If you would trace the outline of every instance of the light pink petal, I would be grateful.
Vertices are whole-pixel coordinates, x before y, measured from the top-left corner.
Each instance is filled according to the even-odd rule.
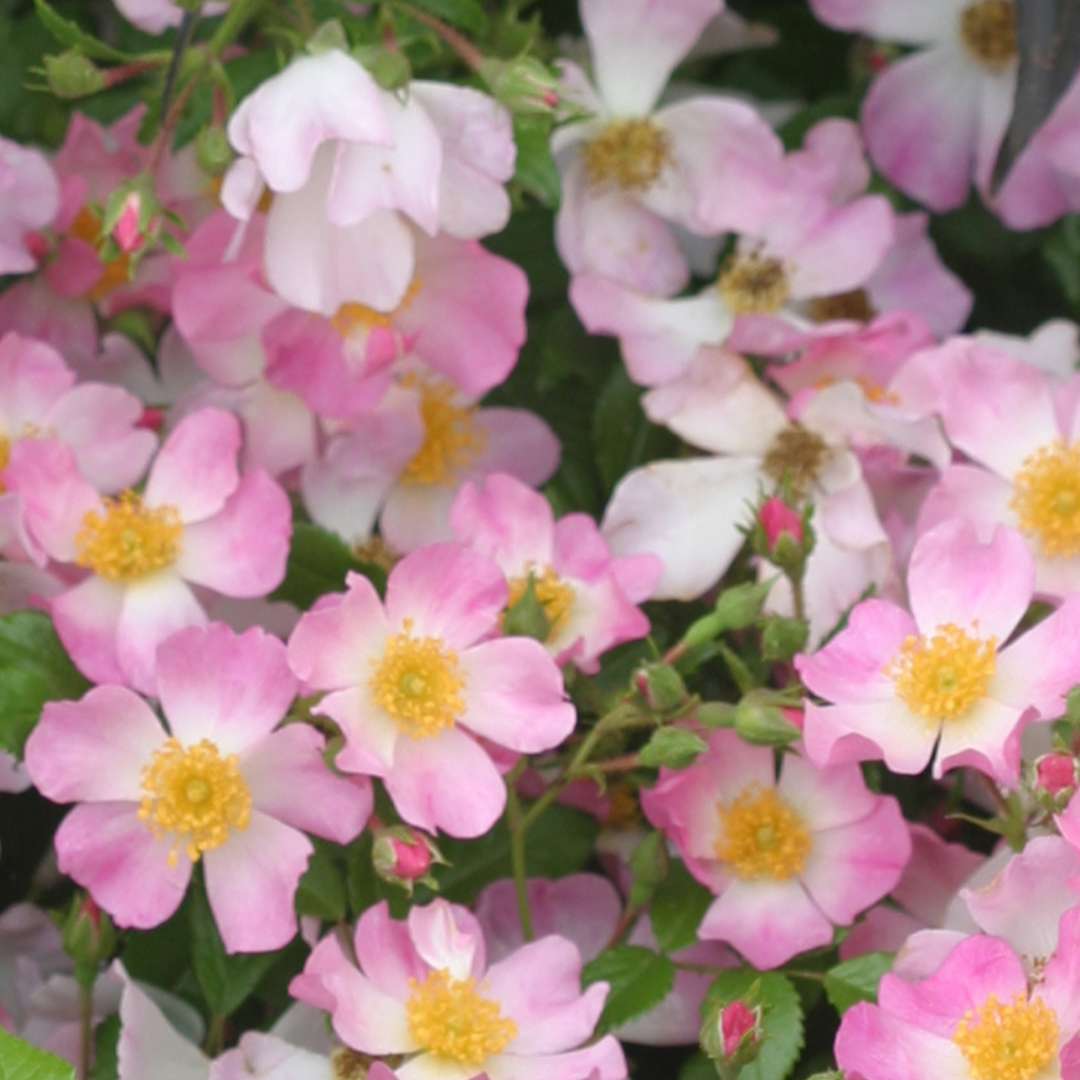
[[[153,1077],[157,1080],[209,1080],[211,1063],[192,1042],[181,1036],[166,1019],[159,1008],[137,984],[125,977],[119,1012],[121,1027],[117,1050],[118,1075],[125,1080],[138,1080],[142,1077]]]
[[[297,886],[313,850],[310,841],[296,830],[255,809],[246,829],[232,831],[226,843],[204,854],[208,899],[227,952],[260,952],[281,948],[291,940],[297,929],[294,901]]]
[[[819,769],[803,758],[794,754],[788,754],[783,757],[780,777],[777,786],[779,792],[814,832],[850,825],[862,820],[873,812],[879,799],[867,789],[861,770],[855,765]]]
[[[627,115],[641,115],[650,111],[675,67],[689,51],[709,20],[720,12],[720,0],[672,0],[659,4],[651,0],[582,0],[581,17],[590,46],[596,83],[604,102],[613,113]]]
[[[908,587],[912,612],[921,634],[931,635],[941,626],[951,623],[963,627],[982,639],[994,638],[1001,644],[1008,638],[1029,606],[1034,586],[1034,566],[1026,543],[1016,531],[998,528],[989,543],[980,543],[976,529],[964,519],[956,519],[923,534],[915,545],[909,566]]]
[[[440,898],[427,905],[410,909],[407,920],[409,932],[418,955],[429,967],[436,970],[445,969],[455,979],[480,978],[487,966],[483,933],[479,923],[469,910]]]
[[[527,1056],[500,1055],[484,1065],[491,1080],[549,1080],[556,1077],[560,1080],[625,1080],[628,1074],[626,1061],[621,1046],[614,1036],[607,1035],[591,1046],[564,1054]]]
[[[811,0],[811,9],[822,22],[839,29],[861,32],[870,37],[916,45],[933,43],[953,36],[960,13],[967,0],[909,0],[900,8],[890,0]]]
[[[917,523],[917,532],[922,533],[954,518],[961,517],[975,525],[981,538],[986,542],[992,536],[997,526],[1002,524],[1015,525],[1013,514],[1009,507],[1012,489],[1010,484],[993,473],[978,467],[967,465],[953,465],[944,471],[938,483],[929,493],[920,508]]]
[[[346,845],[361,832],[371,813],[372,795],[370,784],[364,781],[341,778],[329,769],[324,760],[325,737],[306,725],[292,724],[271,734],[242,755],[240,767],[256,809],[296,829]]]
[[[998,655],[995,679],[990,692],[996,699],[1017,709],[1033,707],[1047,720],[1064,712],[1064,697],[1080,680],[1080,597],[1072,596],[1057,610],[1041,621]]]
[[[1021,709],[987,698],[978,702],[962,719],[944,722],[933,772],[938,779],[949,769],[961,766],[970,766],[990,775],[1007,787],[1014,787],[1018,778],[1020,758],[1020,737],[1026,718]]]
[[[379,519],[379,532],[391,550],[402,553],[411,553],[428,544],[451,540],[453,536],[449,520],[454,494],[453,486],[440,484],[418,484],[407,481],[396,485],[389,491]]]
[[[191,873],[191,863],[182,853],[175,866],[168,865],[170,845],[165,839],[157,840],[137,815],[138,805],[131,801],[79,805],[69,813],[58,829],[55,840],[59,869],[91,892],[96,902],[111,915],[118,926],[146,929],[159,925],[175,912],[184,896]]]
[[[233,597],[261,597],[272,591],[284,578],[292,524],[292,509],[287,495],[280,485],[260,468],[245,473],[219,513],[185,528],[177,572],[187,580]]]
[[[476,1076],[475,1065],[461,1064],[454,1061],[425,1052],[417,1055],[396,1069],[394,1075],[397,1080],[472,1080]]]
[[[5,399],[0,406],[0,419],[7,437],[17,436],[25,425],[40,424],[50,409],[75,383],[76,377],[57,350],[42,341],[14,332],[9,332],[0,337],[0,383],[5,389]]]
[[[892,771],[906,775],[920,773],[929,761],[938,736],[938,726],[914,714],[899,700],[886,701],[862,701],[851,704],[820,706],[808,701],[805,713],[804,739],[808,757],[821,767],[882,759]]]
[[[720,940],[729,943],[757,968],[767,969],[779,966],[798,953],[830,943],[833,937],[833,926],[813,902],[797,879],[785,881],[768,881],[734,880],[708,910],[697,934],[703,940]]]
[[[451,510],[451,522],[456,538],[497,563],[511,576],[527,565],[546,566],[552,562],[554,518],[549,502],[539,493],[507,474],[493,474],[478,482],[468,482],[459,490]]]
[[[430,545],[408,556],[395,566],[389,577],[386,590],[386,612],[392,626],[400,628],[406,619],[411,620],[413,635],[419,637],[438,637],[448,648],[457,650],[468,646],[494,629],[507,598],[506,583],[496,564],[486,557],[456,544],[446,543]]]
[[[474,733],[499,745],[524,753],[535,753],[559,746],[575,728],[576,710],[565,698],[562,674],[541,643],[525,638],[507,638],[479,644],[463,652],[460,658],[466,686],[466,709],[459,722]]]
[[[482,408],[475,415],[475,422],[485,435],[484,448],[470,466],[468,475],[475,477],[496,472],[505,472],[533,486],[539,486],[551,478],[559,463],[560,449],[558,439],[545,421],[533,413],[522,409],[502,408]]]
[[[354,941],[357,960],[364,974],[379,991],[399,1000],[406,1000],[411,992],[410,980],[423,981],[429,972],[428,966],[418,955],[412,941],[407,923],[390,917],[388,904],[384,901],[364,911],[357,922]]]
[[[237,458],[241,442],[241,429],[236,417],[219,409],[207,408],[185,417],[177,426],[162,447],[151,469],[145,493],[146,504],[153,507],[167,505],[175,507],[184,523],[202,521],[219,512],[236,489],[239,482]]]
[[[118,658],[117,637],[125,596],[125,588],[101,578],[92,576],[53,599],[49,606],[57,633],[76,666],[91,680],[98,683],[127,683],[127,678]]]
[[[342,731],[345,743],[335,762],[338,768],[349,772],[384,777],[395,760],[395,751],[400,739],[405,738],[395,721],[374,701],[368,683],[364,681],[353,687],[328,694],[313,711],[331,718]]]
[[[489,830],[504,810],[506,795],[502,778],[486,752],[470,736],[451,728],[432,738],[424,739],[400,738],[395,749],[395,759],[385,778],[385,786],[399,813],[409,823],[433,832],[438,829],[454,837],[470,838],[482,835]]]
[[[948,1036],[941,1037],[896,1020],[883,1010],[868,1003],[859,1003],[844,1014],[835,1044],[835,1053],[838,1064],[853,1076],[859,1076],[867,1080],[921,1080],[932,1075],[938,1080],[969,1080],[971,1073],[963,1054]]]
[[[1073,908],[1062,917],[1057,951],[1045,968],[1042,991],[1036,993],[1053,1008],[1062,1032],[1074,1035],[1072,1052],[1074,1056],[1077,1050],[1075,1033],[1080,1025],[1080,910]],[[1073,1080],[1075,1074],[1063,1072],[1063,1080]]]
[[[98,686],[78,701],[55,701],[46,703],[40,719],[25,746],[25,763],[32,780],[41,793],[56,802],[140,800],[142,792],[141,772],[166,737],[156,716],[145,702],[131,691],[118,686]]]

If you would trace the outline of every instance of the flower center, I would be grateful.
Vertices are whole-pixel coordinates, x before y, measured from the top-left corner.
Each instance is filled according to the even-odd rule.
[[[716,286],[729,310],[736,316],[772,314],[780,310],[790,297],[790,286],[782,263],[777,259],[756,254],[744,254],[731,257],[725,264],[716,282]]]
[[[413,637],[411,631],[412,621],[404,621],[404,631],[390,638],[382,657],[377,661],[370,687],[376,701],[394,720],[403,732],[414,739],[430,738],[453,726],[466,707],[462,693],[465,683],[457,654],[445,648],[441,639],[433,637]]]
[[[563,631],[573,609],[575,594],[573,588],[565,583],[551,567],[547,567],[541,574],[533,572],[532,577],[535,595],[548,621],[549,627],[545,641],[550,642],[557,639]],[[522,598],[527,590],[530,577],[528,573],[522,576],[511,579],[509,585],[508,609],[514,607]]]
[[[626,191],[643,191],[652,186],[670,159],[669,139],[666,132],[651,120],[646,118],[633,118],[613,121],[586,145],[583,152],[587,181],[594,187],[612,184]]]
[[[130,257],[125,253],[120,253],[111,262],[102,262],[102,274],[85,295],[92,301],[101,301],[116,289],[129,281],[131,274]],[[101,227],[102,219],[90,206],[83,206],[72,223],[69,230],[71,235],[85,242],[96,250],[100,244],[102,237]]]
[[[962,10],[960,18],[960,36],[965,46],[976,60],[985,67],[997,71],[1005,67],[1017,56],[1018,50],[1015,5],[1013,0],[978,0]]]
[[[7,436],[0,435],[0,474],[6,469],[10,463],[11,449],[11,441]],[[4,493],[7,489],[5,483],[0,478],[0,494]]]
[[[957,1026],[953,1035],[953,1042],[963,1053],[974,1080],[1032,1080],[1058,1058],[1059,1027],[1056,1015],[1042,1000],[1027,1000],[1024,994],[1018,994],[1009,1004],[1002,1004],[993,994],[976,1010],[969,1010]]]
[[[363,304],[352,302],[347,302],[341,305],[330,321],[341,337],[346,338],[358,330],[368,331],[379,328],[385,329],[392,326],[396,317],[409,307],[421,289],[420,278],[414,278],[397,308],[389,312],[382,312]]]
[[[817,434],[798,424],[793,424],[779,432],[766,452],[763,461],[764,472],[778,484],[790,483],[795,497],[805,497],[826,462],[829,452],[828,444]]]
[[[457,980],[444,969],[432,972],[423,983],[410,979],[411,995],[406,1004],[407,1021],[411,1034],[424,1050],[445,1061],[476,1067],[483,1065],[489,1058],[500,1053],[517,1037],[518,1029],[514,1021],[502,1015],[499,1004],[478,994],[474,979]]]
[[[1050,557],[1068,557],[1080,554],[1080,444],[1067,445],[1057,442],[1041,448],[1027,457],[1014,479],[1010,507],[1017,516],[1020,530],[1038,539],[1043,554]]]
[[[145,507],[139,495],[129,490],[116,497],[104,500],[106,509],[104,516],[96,511],[87,511],[75,539],[78,565],[88,568],[107,580],[119,582],[135,581],[173,564],[178,556],[182,526],[178,512],[174,506]]]
[[[486,432],[476,423],[474,407],[456,405],[454,388],[446,383],[434,383],[407,379],[403,385],[418,387],[420,394],[420,410],[425,430],[424,443],[406,467],[403,476],[407,482],[422,485],[451,485],[459,471],[473,461],[486,445]]]
[[[804,867],[812,845],[810,832],[799,814],[771,788],[764,789],[752,783],[731,802],[718,804],[722,833],[715,846],[716,856],[740,878],[786,880],[800,873]]]
[[[172,834],[173,845],[168,857],[169,864],[175,866],[182,847],[193,863],[204,853],[224,845],[232,830],[245,830],[250,822],[252,800],[249,789],[239,770],[236,755],[222,757],[216,745],[207,738],[185,749],[176,738],[169,738],[142,771],[142,798],[138,814],[157,837]]]
[[[819,323],[841,320],[850,320],[862,322],[870,321],[876,313],[868,295],[864,289],[857,289],[846,292],[812,299],[809,304],[809,317]]]
[[[968,713],[985,695],[995,671],[996,638],[982,639],[973,637],[954,624],[946,624],[939,627],[931,637],[908,636],[887,668],[898,695],[911,711],[931,721],[946,721],[959,719]]]
[[[337,1047],[330,1055],[331,1072],[333,1080],[366,1080],[371,1059],[347,1047]]]

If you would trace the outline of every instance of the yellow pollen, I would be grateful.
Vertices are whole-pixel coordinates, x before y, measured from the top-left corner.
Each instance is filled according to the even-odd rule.
[[[1066,445],[1059,441],[1039,449],[1026,458],[1014,479],[1010,505],[1017,518],[1020,529],[1038,540],[1042,553],[1049,557],[1068,557],[1080,554],[1080,444]]]
[[[0,474],[6,469],[10,461],[11,449],[11,440],[5,436],[0,435]],[[2,479],[0,479],[0,494],[4,493],[7,489]]]
[[[954,624],[943,624],[929,637],[908,636],[885,671],[893,680],[897,694],[912,712],[934,722],[957,720],[966,715],[985,695],[995,671],[996,659],[996,638],[982,639],[973,637]]]
[[[573,588],[565,583],[551,567],[546,567],[541,574],[534,572],[532,576],[535,595],[547,618],[549,626],[546,642],[557,640],[565,627],[574,606],[575,594]],[[511,608],[522,599],[528,586],[529,574],[509,580],[509,597],[507,607]]]
[[[763,461],[763,471],[778,484],[789,483],[793,494],[800,498],[807,495],[829,457],[829,445],[818,435],[799,424],[793,424],[779,432],[766,452]]]
[[[772,314],[780,310],[790,297],[790,286],[782,263],[777,259],[756,254],[734,255],[726,262],[716,282],[716,286],[729,310],[736,316]]]
[[[655,182],[670,159],[669,139],[666,132],[648,118],[631,118],[612,121],[583,148],[584,164],[588,183],[594,187],[612,184],[626,191],[645,191]]]
[[[465,682],[457,654],[445,647],[441,639],[433,637],[412,637],[412,620],[405,620],[404,631],[389,638],[383,656],[377,661],[370,685],[375,701],[391,716],[403,732],[414,739],[430,738],[453,726],[465,709],[463,694]]]
[[[138,494],[128,491],[114,498],[104,500],[106,509],[104,516],[96,511],[87,511],[75,539],[77,553],[76,562],[110,581],[131,582],[172,565],[178,557],[182,527],[176,508],[171,506],[146,508]]]
[[[397,316],[409,307],[422,288],[420,278],[414,278],[398,306],[390,312],[382,312],[363,304],[348,302],[341,305],[331,320],[333,326],[344,339],[357,330],[372,330],[378,328],[388,328],[392,326]]]
[[[1028,1000],[1024,994],[1017,994],[1009,1004],[1002,1004],[993,994],[976,1010],[969,1010],[957,1026],[953,1035],[953,1042],[961,1051],[969,1067],[973,1080],[1033,1080],[1058,1059],[1059,1026],[1055,1012],[1041,999]]]
[[[474,979],[459,980],[452,977],[447,970],[435,970],[421,983],[414,979],[410,980],[411,994],[406,1004],[407,1020],[410,1032],[419,1045],[438,1059],[472,1067],[480,1067],[493,1056],[502,1052],[517,1037],[518,1029],[514,1021],[503,1016],[498,1003],[482,996],[477,990]]]
[[[1006,67],[1018,55],[1018,49],[1015,4],[1012,0],[978,0],[963,9],[960,18],[960,35],[964,44],[976,61],[991,70],[998,71]]]
[[[90,299],[98,302],[131,279],[130,257],[122,251],[116,258],[107,263],[103,263],[103,273],[85,295]],[[101,217],[88,206],[84,206],[79,212],[69,228],[70,234],[97,249],[102,240]]]
[[[185,748],[176,738],[169,738],[142,772],[142,793],[139,816],[157,837],[171,835],[173,842],[168,858],[169,864],[175,866],[182,849],[193,863],[205,852],[218,848],[227,840],[232,830],[245,830],[250,822],[252,801],[249,789],[239,770],[236,755],[222,757],[216,745],[207,739]]]
[[[809,302],[809,315],[816,322],[828,322],[836,320],[848,320],[864,322],[870,321],[876,313],[868,295],[864,289],[856,289],[848,292],[815,298]]]
[[[461,469],[473,461],[486,445],[486,432],[476,423],[474,407],[456,405],[454,388],[447,383],[407,380],[402,385],[418,387],[420,394],[420,409],[425,431],[424,444],[405,468],[403,476],[405,481],[420,485],[452,485]]]
[[[787,880],[803,871],[812,844],[811,835],[800,815],[772,788],[764,788],[752,783],[731,802],[718,804],[722,833],[715,846],[716,857],[741,879]]]

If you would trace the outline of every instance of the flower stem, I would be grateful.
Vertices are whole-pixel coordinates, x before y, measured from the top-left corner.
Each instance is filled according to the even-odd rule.
[[[79,1074],[80,1080],[88,1080],[93,1062],[94,1039],[93,1010],[93,1000],[94,978],[78,980],[79,1021],[80,1029]]]
[[[396,0],[397,6],[417,21],[429,27],[453,50],[466,65],[478,73],[485,60],[484,55],[472,43],[456,30],[437,17],[404,0]]]
[[[519,797],[513,782],[508,776],[507,791],[507,809],[511,840],[511,862],[520,922],[523,936],[526,941],[531,941],[536,937],[528,895],[526,856],[526,830]]]

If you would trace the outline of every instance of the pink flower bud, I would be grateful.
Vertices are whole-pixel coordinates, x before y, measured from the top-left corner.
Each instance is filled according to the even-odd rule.
[[[802,519],[798,513],[777,496],[772,496],[764,503],[759,512],[759,520],[765,535],[769,551],[773,551],[784,536],[788,536],[798,545],[802,545],[804,538]]]
[[[1035,761],[1036,780],[1040,789],[1052,796],[1073,791],[1077,786],[1077,772],[1075,759],[1069,754],[1054,752],[1043,755]]]
[[[446,863],[432,839],[418,830],[403,825],[377,829],[373,849],[373,865],[378,876],[384,880],[404,888],[411,893],[416,883],[434,884],[431,872],[434,863]]]
[[[432,861],[431,853],[426,843],[419,840],[413,844],[392,837],[391,843],[395,859],[394,872],[397,877],[407,880],[416,880],[427,874],[431,867]]]
[[[725,1057],[734,1057],[744,1045],[744,1041],[749,1035],[751,1044],[756,1041],[759,1018],[758,1011],[749,1007],[740,999],[725,1006],[721,1013],[720,1024]]]
[[[140,194],[136,191],[131,191],[126,198],[121,212],[112,232],[113,238],[120,249],[126,254],[130,254],[138,249],[145,241],[140,221],[142,207]]]

